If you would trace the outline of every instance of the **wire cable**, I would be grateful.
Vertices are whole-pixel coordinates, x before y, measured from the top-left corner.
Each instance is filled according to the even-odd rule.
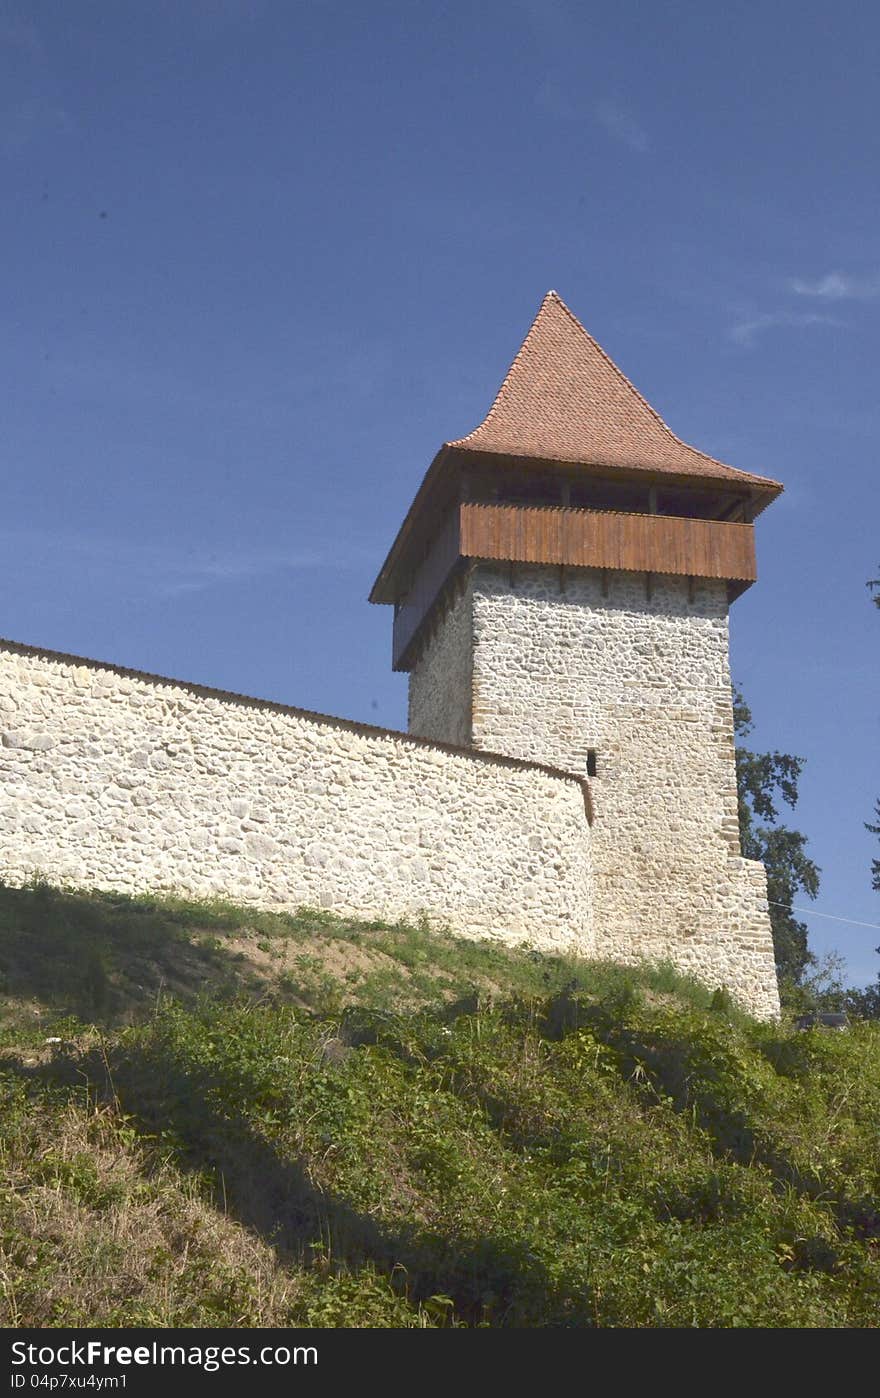
[[[814,909],[800,908],[773,900],[768,900],[771,906],[785,908],[792,912],[804,914],[808,916],[822,917],[827,919],[880,931],[880,924],[861,921],[824,913]]]

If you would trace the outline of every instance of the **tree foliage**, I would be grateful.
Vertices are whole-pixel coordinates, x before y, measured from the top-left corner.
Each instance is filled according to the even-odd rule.
[[[848,994],[848,1008],[853,1012],[867,1018],[880,1019],[880,977],[875,983],[860,990],[851,990]],[[871,865],[872,887],[880,892],[880,859],[874,858]],[[874,604],[880,608],[880,578],[867,581],[867,586],[872,591]],[[878,824],[865,823],[866,829],[880,838],[880,799],[874,804]],[[880,954],[880,946],[876,951]]]
[[[875,890],[880,891],[880,859],[874,858],[872,861],[872,886]],[[866,825],[866,829],[870,832],[880,837],[880,823],[876,825],[869,822]],[[879,823],[880,821],[880,799],[875,804],[875,811]]]
[[[779,823],[779,800],[793,808],[798,800],[798,783],[805,759],[776,751],[759,754],[743,744],[753,730],[752,714],[740,691],[734,690],[734,726],[737,739],[736,760],[740,837],[743,856],[763,862],[767,870],[770,916],[778,974],[783,983],[793,987],[800,984],[807,968],[816,962],[807,945],[807,926],[794,915],[793,904],[799,891],[814,899],[818,891],[820,870],[806,852],[807,836]]]
[[[880,891],[880,859],[876,858],[872,860],[871,872],[872,876],[872,886],[875,890]],[[873,603],[880,608],[880,577],[873,580],[869,580],[867,585],[873,594]],[[880,838],[880,799],[875,803],[875,812],[878,818],[878,824],[866,823],[866,829]]]

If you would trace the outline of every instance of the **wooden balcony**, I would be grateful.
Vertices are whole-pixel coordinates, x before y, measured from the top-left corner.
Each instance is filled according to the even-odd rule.
[[[753,525],[647,514],[606,513],[580,509],[552,508],[520,508],[515,505],[461,505],[460,553],[468,557],[658,573],[754,582],[756,575]]]
[[[720,579],[731,584],[732,595],[737,595],[757,579],[753,525],[650,514],[607,513],[573,508],[464,503],[453,509],[421,565],[404,600],[396,607],[393,646],[394,669],[409,669],[408,649],[460,559],[478,559]]]

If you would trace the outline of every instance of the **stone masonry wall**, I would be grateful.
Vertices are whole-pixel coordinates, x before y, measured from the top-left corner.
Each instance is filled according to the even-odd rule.
[[[3,642],[0,646],[0,876],[16,883],[38,874],[52,881],[122,891],[173,890],[196,896],[215,894],[273,909],[316,904],[347,915],[401,919],[423,915],[464,935],[496,937],[556,950],[592,954],[590,833],[581,782],[531,765],[444,749],[402,735]]]
[[[417,666],[411,671],[409,689],[408,729],[411,734],[464,746],[470,746],[472,734],[472,676],[473,654],[472,593],[469,575],[464,575],[423,647]]]
[[[712,985],[723,983],[756,1014],[776,1014],[778,999],[763,868],[740,857],[729,666],[726,584],[698,579],[691,599],[687,578],[654,577],[650,598],[645,574],[609,572],[605,591],[601,572],[525,566],[480,565],[471,575],[473,641],[472,738],[474,746],[547,763],[586,776],[589,750],[596,750],[597,774],[590,784],[593,801],[594,913],[598,954],[624,961],[667,958]]]

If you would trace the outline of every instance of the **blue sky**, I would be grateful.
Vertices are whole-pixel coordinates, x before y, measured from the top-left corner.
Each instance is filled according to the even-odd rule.
[[[592,4],[566,0],[370,0],[83,0],[0,0],[0,149],[3,255],[0,288],[2,635],[398,727],[405,725],[405,678],[390,673],[390,611],[366,604],[367,591],[436,446],[480,421],[545,291],[553,286],[681,437],[735,465],[784,480],[787,494],[758,523],[759,583],[732,608],[733,668],[757,718],[756,743],[807,757],[796,823],[824,874],[817,910],[878,924],[868,869],[875,845],[863,827],[880,787],[877,723],[879,618],[864,584],[880,563],[877,500],[879,326],[880,10],[797,0]],[[813,949],[838,948],[857,983],[876,976],[878,931],[809,917]]]

